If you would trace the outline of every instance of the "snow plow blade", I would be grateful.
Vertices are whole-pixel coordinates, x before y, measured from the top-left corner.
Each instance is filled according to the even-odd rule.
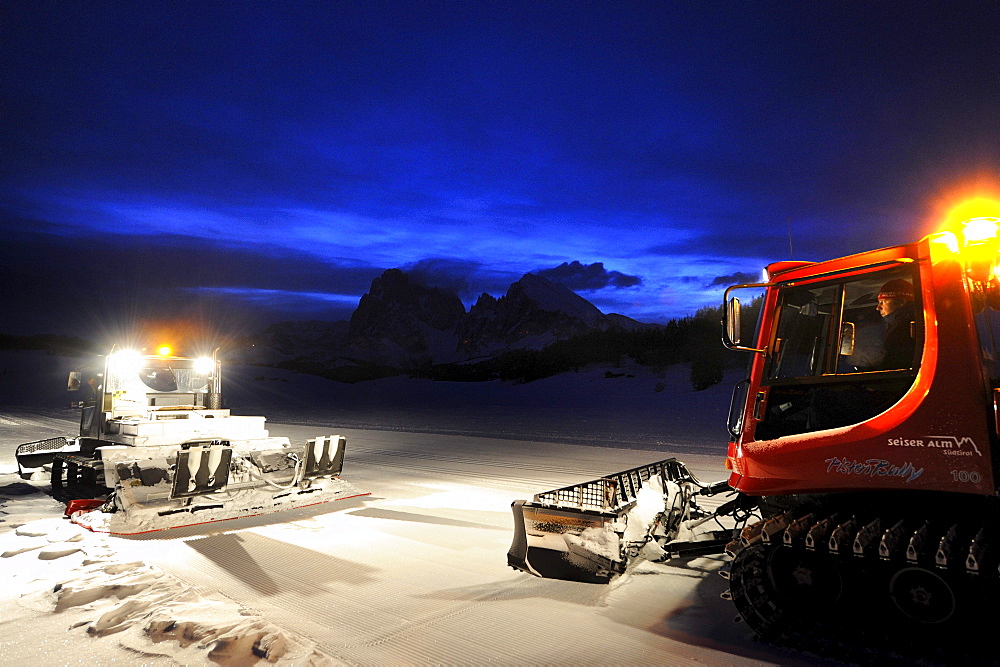
[[[46,465],[51,465],[57,453],[76,450],[66,438],[61,436],[27,443],[19,445],[15,452],[15,457],[18,467],[19,476],[23,479],[29,479],[34,472],[39,471]]]
[[[693,500],[693,495],[718,493],[730,489],[725,483],[706,487],[693,477],[682,462],[671,458],[582,483],[536,494],[532,501],[516,500],[512,505],[514,520],[514,537],[508,553],[508,563],[511,567],[539,577],[590,583],[607,583],[637,558],[664,559],[681,553],[718,551],[731,537],[728,531],[712,531],[696,541],[680,543],[675,541],[686,525],[713,516],[702,511]]]
[[[313,439],[299,447],[290,446],[285,438],[270,438],[240,442],[193,442],[180,447],[101,447],[96,457],[67,454],[57,455],[52,467],[53,494],[64,498],[81,497],[80,492],[94,485],[112,492],[99,508],[71,512],[71,520],[94,531],[122,535],[133,535],[186,526],[259,515],[366,495],[338,477],[342,469],[346,440],[341,436],[333,435]]]
[[[515,523],[515,537],[508,554],[508,564],[512,567],[540,577],[592,583],[607,583],[614,575],[624,571],[624,564],[619,557],[621,536],[615,533],[617,515],[580,510],[572,511],[537,506],[521,499],[512,504]],[[603,541],[589,545],[582,536],[590,534]]]

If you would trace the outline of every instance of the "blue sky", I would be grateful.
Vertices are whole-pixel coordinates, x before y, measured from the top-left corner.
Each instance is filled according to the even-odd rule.
[[[347,319],[373,278],[390,267],[414,270],[426,283],[457,288],[469,305],[484,291],[498,296],[526,271],[562,280],[604,310],[659,323],[720,301],[723,286],[758,274],[767,262],[795,257],[818,260],[913,240],[928,232],[942,200],[976,190],[993,192],[1000,177],[1000,52],[995,33],[1000,16],[997,3],[687,2],[13,2],[3,5],[0,215],[3,332],[84,331],[102,319],[206,317],[248,328],[283,319]]]

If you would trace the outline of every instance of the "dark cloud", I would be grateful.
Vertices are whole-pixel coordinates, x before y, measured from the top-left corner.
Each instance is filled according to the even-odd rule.
[[[477,262],[444,258],[427,258],[414,263],[405,265],[401,268],[409,274],[414,281],[428,287],[434,287],[446,289],[462,296],[469,296],[471,292],[470,280],[481,268],[481,264]]]
[[[382,268],[330,262],[299,252],[222,247],[193,239],[163,235],[146,237],[102,234],[86,238],[28,232],[8,232],[0,248],[0,311],[7,314],[1,330],[7,333],[65,333],[87,337],[103,335],[106,330],[124,330],[143,320],[199,321],[207,326],[252,333],[275,321],[291,319],[318,319],[334,321],[349,318],[359,299]],[[23,219],[16,227],[29,230],[42,224]]]
[[[577,261],[564,263],[554,268],[535,271],[535,274],[564,285],[572,290],[589,291],[607,288],[621,289],[640,285],[643,281],[637,276],[627,275],[617,271],[608,271],[602,262],[584,265]]]
[[[718,276],[711,280],[707,287],[722,286],[728,286],[736,284],[746,284],[759,282],[761,275],[748,272],[737,272],[729,275]]]

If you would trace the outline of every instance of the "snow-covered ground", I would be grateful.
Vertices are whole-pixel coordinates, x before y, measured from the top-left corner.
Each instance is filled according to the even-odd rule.
[[[5,585],[0,593],[0,653],[5,664],[234,664],[610,664],[786,664],[809,662],[811,657],[756,643],[745,626],[731,623],[736,611],[720,597],[727,583],[716,574],[721,557],[643,564],[607,586],[537,579],[505,565],[512,534],[511,501],[536,493],[677,454],[705,481],[721,479],[730,383],[696,394],[687,386],[686,369],[673,369],[660,377],[644,369],[599,368],[524,385],[440,383],[395,379],[350,386],[268,369],[232,368],[227,375],[227,399],[235,412],[267,414],[272,435],[288,436],[293,442],[336,431],[349,442],[343,477],[371,495],[314,509],[219,524],[208,530],[179,529],[145,539],[124,539],[91,533],[59,517],[63,507],[15,474],[13,448],[20,442],[73,431],[75,414],[59,404],[66,395],[40,386],[39,380],[63,384],[66,359],[8,352],[0,356],[0,557]]]

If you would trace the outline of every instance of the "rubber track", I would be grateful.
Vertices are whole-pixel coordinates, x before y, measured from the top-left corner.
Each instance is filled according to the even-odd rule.
[[[733,560],[729,568],[719,572],[732,583],[723,596],[736,604],[740,617],[763,640],[828,657],[859,663],[920,661],[927,663],[955,664],[962,661],[996,663],[988,643],[993,635],[982,626],[1000,587],[1000,541],[990,528],[971,522],[950,525],[900,517],[786,513],[745,527],[740,538],[726,547]],[[782,574],[791,582],[796,576],[811,583],[802,599],[778,591]],[[807,564],[811,561],[834,568],[840,576],[830,578],[843,586],[826,585]],[[955,613],[943,621],[949,607],[947,593],[933,587],[938,580],[946,582],[955,599]],[[890,591],[910,610],[928,617],[918,622],[903,614]]]

